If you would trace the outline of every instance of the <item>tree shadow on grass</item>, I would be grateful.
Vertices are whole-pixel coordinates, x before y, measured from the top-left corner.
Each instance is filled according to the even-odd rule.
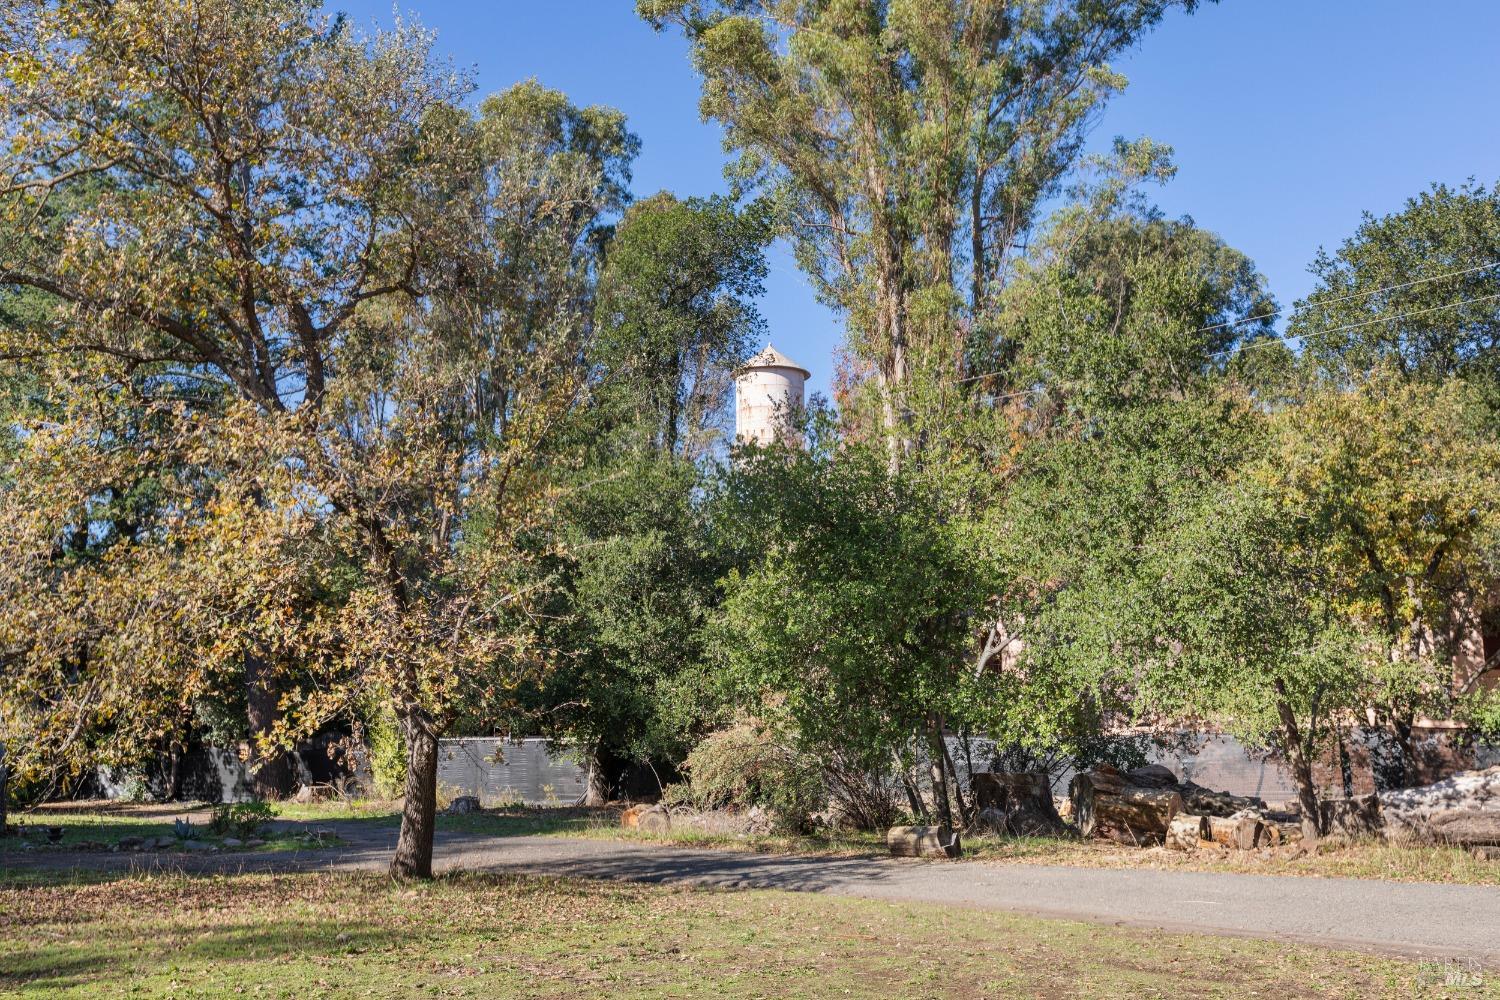
[[[315,962],[338,956],[357,958],[360,954],[386,950],[409,942],[409,935],[366,923],[350,924],[329,919],[311,921],[303,919],[247,922],[212,927],[155,960],[148,958],[161,943],[161,934],[181,935],[181,930],[102,928],[80,928],[75,940],[62,944],[28,945],[23,952],[9,956],[0,970],[0,992],[81,989],[98,989],[111,984],[131,982],[168,969],[189,978],[196,968],[232,975],[237,965],[281,965],[287,957]],[[97,936],[84,931],[98,929]]]

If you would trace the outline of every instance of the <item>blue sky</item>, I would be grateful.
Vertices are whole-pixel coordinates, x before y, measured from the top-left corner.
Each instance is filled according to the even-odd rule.
[[[1116,135],[1146,135],[1175,147],[1180,174],[1154,198],[1169,215],[1188,215],[1255,259],[1284,307],[1311,289],[1306,269],[1319,246],[1333,248],[1353,231],[1363,210],[1384,215],[1433,182],[1500,181],[1500,0],[1225,0],[1192,16],[1174,15],[1115,67],[1130,77],[1130,88],[1110,106],[1094,138],[1102,148]],[[633,185],[640,196],[665,188],[686,196],[723,190],[720,132],[697,118],[697,83],[680,36],[655,33],[634,16],[632,0],[410,0],[399,7],[438,33],[438,50],[474,73],[481,95],[533,76],[579,103],[604,103],[623,109],[643,143]],[[776,345],[814,372],[810,390],[826,390],[841,329],[839,319],[817,303],[787,252],[777,249],[761,307]],[[389,0],[325,0],[361,24],[391,24]]]

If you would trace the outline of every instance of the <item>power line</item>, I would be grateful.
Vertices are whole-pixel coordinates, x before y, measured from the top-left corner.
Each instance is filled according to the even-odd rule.
[[[1308,304],[1321,308],[1341,302],[1390,292],[1449,278],[1458,277],[1500,266],[1500,261],[1493,261],[1489,263],[1456,271],[1430,276],[1366,291],[1347,293],[1343,295],[1323,299]],[[1199,328],[1189,333],[1211,332],[1247,323],[1271,318],[1284,312],[1284,308],[1278,308],[1266,313]]]
[[[1500,260],[1481,265],[1360,292],[1349,293],[1313,303],[1320,308],[1340,302],[1381,294],[1449,278],[1459,277],[1500,266]],[[1280,314],[1285,310],[1277,309],[1270,312],[1187,331],[1187,335],[1209,332],[1267,319]],[[1345,328],[1354,329],[1382,322],[1404,319],[1440,309],[1451,308],[1471,302],[1484,301],[1497,296],[1487,296],[1393,317],[1387,317]],[[1296,337],[1264,338],[1240,347],[1247,348],[1252,345],[1272,342],[1283,343],[1325,333],[1340,332],[1337,330],[1325,330]],[[954,380],[951,384],[960,384],[1009,373],[1005,369]],[[1219,357],[1236,349],[1229,349],[1206,356]],[[1024,392],[993,398],[1003,399],[1013,395],[1024,395]]]
[[[1332,334],[1351,331],[1383,323],[1400,321],[1458,307],[1500,299],[1500,292],[1488,295],[1470,298],[1387,317],[1382,317],[1362,322],[1318,330],[1299,335],[1273,338],[1263,338],[1205,356],[1205,358],[1215,358],[1238,353],[1254,348],[1274,344],[1285,344],[1291,340],[1303,341]],[[1045,388],[1037,387],[990,397],[993,402],[1044,392]],[[993,372],[988,375],[1006,374],[1003,372]],[[973,378],[985,378],[987,374]]]

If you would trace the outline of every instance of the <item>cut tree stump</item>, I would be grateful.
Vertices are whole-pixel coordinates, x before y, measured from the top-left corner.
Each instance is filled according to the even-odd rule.
[[[634,818],[634,827],[643,834],[668,834],[672,829],[672,815],[664,805],[653,805],[638,812]]]
[[[971,784],[976,810],[987,826],[996,832],[1019,836],[1060,836],[1068,831],[1055,806],[1052,794],[1050,777],[1045,771],[1032,772],[980,772],[973,775]]]
[[[1195,851],[1201,841],[1211,840],[1208,818],[1200,815],[1179,814],[1170,821],[1164,844],[1169,849],[1185,851]]]
[[[1339,834],[1353,838],[1364,838],[1381,835],[1384,824],[1378,795],[1371,794],[1349,798],[1337,798],[1325,799],[1320,802],[1321,826],[1324,834]]]
[[[897,826],[889,829],[887,837],[888,850],[892,856],[913,857],[940,857],[956,859],[961,856],[961,845],[959,835],[949,828],[938,826]]]
[[[1120,843],[1140,846],[1164,843],[1172,819],[1183,810],[1183,798],[1173,789],[1143,787],[1128,783],[1122,773],[1112,768],[1102,767],[1094,771],[1076,774],[1069,786],[1074,818],[1083,837],[1101,836]]]

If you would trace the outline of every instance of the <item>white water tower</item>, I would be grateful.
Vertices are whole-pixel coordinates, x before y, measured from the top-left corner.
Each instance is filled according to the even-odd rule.
[[[736,442],[766,445],[779,440],[792,441],[792,419],[804,406],[805,382],[811,373],[769,345],[734,372],[736,408]]]

